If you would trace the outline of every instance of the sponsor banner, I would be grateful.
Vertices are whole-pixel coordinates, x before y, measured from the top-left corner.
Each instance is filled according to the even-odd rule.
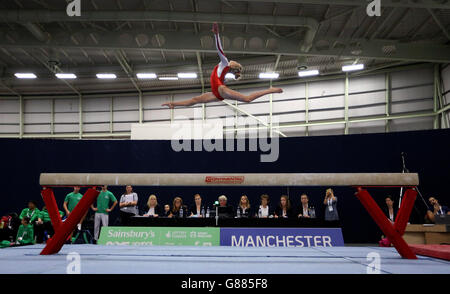
[[[165,246],[169,245],[180,246],[220,246],[220,228],[184,227],[102,227],[101,233],[98,242],[101,245],[138,245],[147,246],[160,245]]]
[[[227,176],[221,177],[211,176],[207,176],[205,179],[205,183],[210,184],[241,184],[244,182],[245,178],[244,176]]]
[[[220,245],[223,246],[246,247],[325,247],[344,246],[342,232],[340,228],[220,228]]]

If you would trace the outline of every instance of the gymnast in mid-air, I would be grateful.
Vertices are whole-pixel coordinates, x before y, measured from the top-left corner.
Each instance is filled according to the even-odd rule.
[[[226,99],[235,100],[248,103],[262,96],[273,93],[281,93],[284,91],[280,88],[271,88],[246,95],[233,90],[229,88],[225,85],[225,77],[227,73],[233,74],[236,80],[241,78],[242,65],[235,61],[228,61],[223,51],[219,35],[219,28],[217,23],[213,23],[213,31],[215,38],[215,42],[219,57],[220,57],[220,63],[214,68],[210,78],[211,87],[211,91],[187,100],[175,102],[164,103],[162,106],[168,106],[169,108],[173,108],[177,106],[189,106],[201,103],[206,103]]]

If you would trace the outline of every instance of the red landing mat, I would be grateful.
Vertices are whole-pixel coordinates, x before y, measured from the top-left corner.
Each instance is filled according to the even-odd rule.
[[[415,254],[420,255],[432,257],[441,259],[448,260],[450,261],[450,245],[427,245],[409,244],[410,248],[412,249]]]

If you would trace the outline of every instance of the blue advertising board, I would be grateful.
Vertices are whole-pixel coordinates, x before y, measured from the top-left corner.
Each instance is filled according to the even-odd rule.
[[[220,228],[220,245],[223,246],[246,247],[327,247],[344,246],[344,242],[341,229],[339,228]]]

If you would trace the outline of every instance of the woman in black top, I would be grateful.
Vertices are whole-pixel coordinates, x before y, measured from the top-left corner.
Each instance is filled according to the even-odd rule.
[[[290,201],[288,196],[284,195],[283,194],[280,198],[280,202],[276,209],[275,210],[275,218],[292,218],[293,214],[293,212]]]
[[[157,198],[154,194],[150,195],[148,200],[147,205],[149,209],[148,212],[143,216],[152,217],[160,217],[158,216],[162,215],[162,210],[157,201]]]
[[[249,218],[251,215],[251,207],[247,196],[246,195],[242,195],[237,209],[237,216],[243,218]]]
[[[195,194],[194,197],[194,202],[195,204],[191,206],[190,211],[190,217],[205,217],[206,211],[206,209],[202,202],[202,199],[200,195],[199,194]]]
[[[184,205],[181,197],[176,197],[173,202],[173,206],[171,212],[169,216],[171,218],[186,218],[188,214],[188,211],[186,206]]]

